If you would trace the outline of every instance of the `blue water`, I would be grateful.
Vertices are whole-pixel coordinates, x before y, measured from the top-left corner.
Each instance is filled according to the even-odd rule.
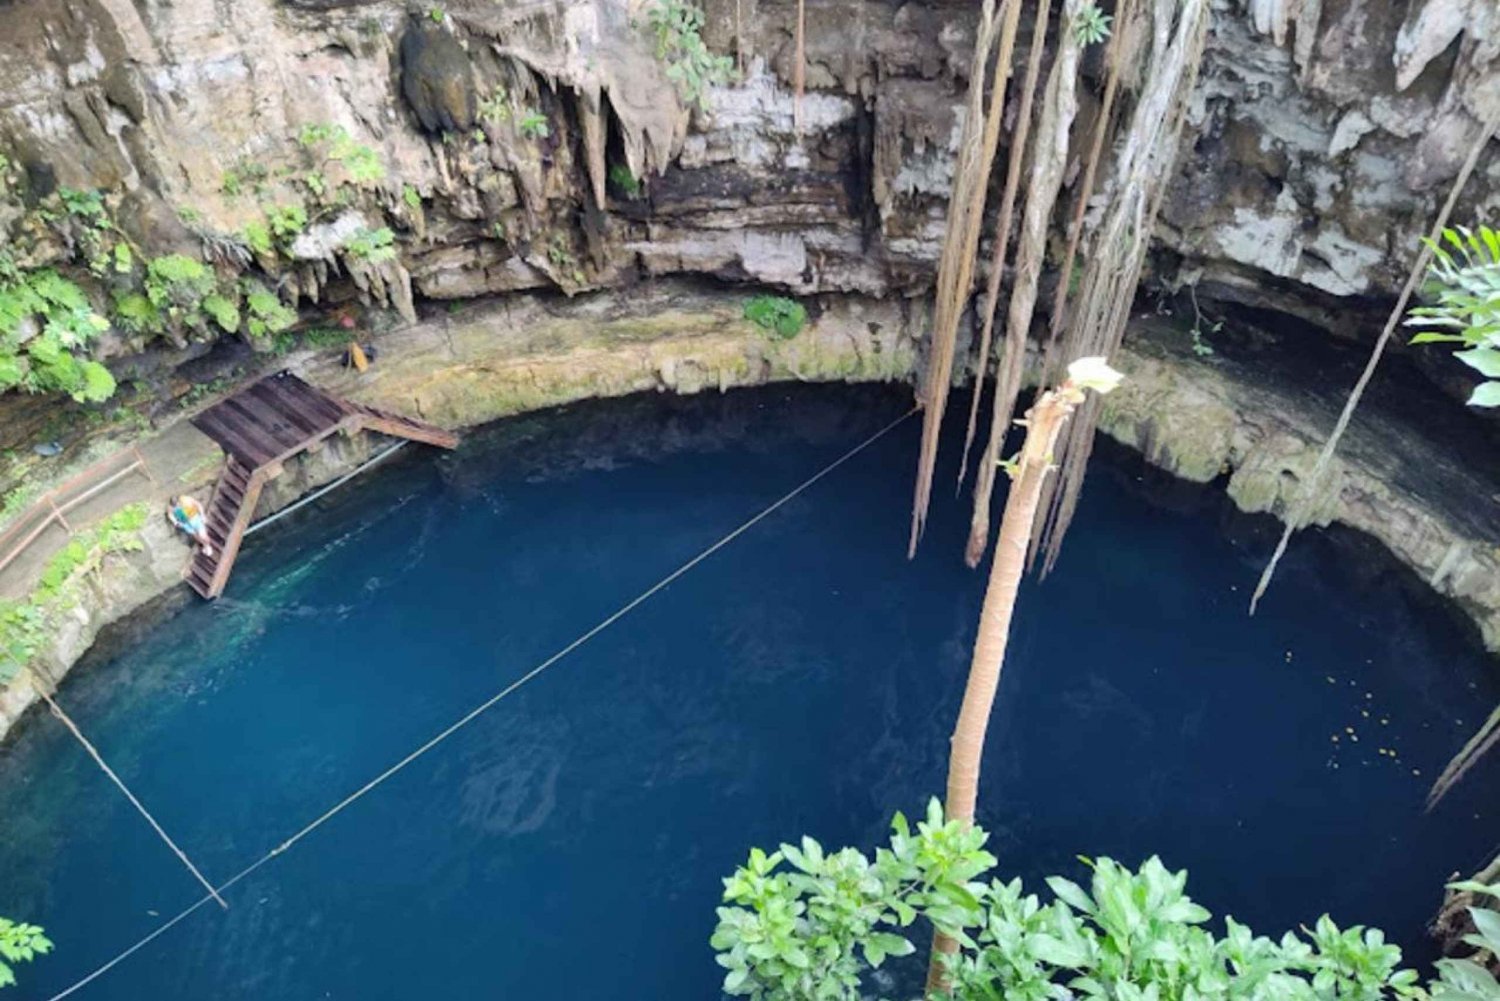
[[[518,998],[710,999],[720,978],[707,944],[720,882],[750,847],[809,832],[830,844],[873,844],[893,809],[915,810],[939,789],[984,581],[960,562],[967,517],[941,470],[933,520],[917,560],[904,559],[917,421],[908,422],[227,892],[230,911],[204,906],[74,995],[91,1000]],[[899,389],[797,388],[682,399],[655,397],[593,404],[504,422],[447,456],[413,450],[252,540],[223,601],[190,606],[112,660],[79,670],[60,698],[213,881],[228,879],[450,722],[521,675],[908,406]],[[1056,574],[1024,591],[984,770],[980,812],[1007,873],[1078,872],[1077,854],[1139,859],[1153,851],[1190,872],[1195,897],[1271,933],[1318,917],[1377,923],[1425,959],[1423,928],[1445,877],[1493,853],[1499,768],[1489,761],[1430,817],[1420,810],[1428,783],[1500,694],[1488,664],[1453,621],[1413,598],[1395,572],[1354,572],[1336,543],[1318,532],[1300,536],[1259,616],[1243,614],[1265,547],[1207,491],[1175,491],[1170,508],[1153,503],[1139,459],[1104,450]],[[198,899],[199,888],[51,719],[36,715],[0,752],[0,912],[45,924],[57,953],[22,969],[16,1001],[51,997]]]

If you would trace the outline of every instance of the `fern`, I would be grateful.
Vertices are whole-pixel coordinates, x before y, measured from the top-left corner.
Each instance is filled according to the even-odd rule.
[[[19,389],[35,393],[65,392],[81,402],[98,402],[111,396],[116,384],[102,364],[85,359],[82,354],[96,337],[110,326],[107,320],[96,312],[80,286],[50,268],[18,273],[13,279],[0,283],[0,390]]]
[[[1485,377],[1467,401],[1473,406],[1500,407],[1500,233],[1483,224],[1476,231],[1463,227],[1445,229],[1439,241],[1424,240],[1433,256],[1424,293],[1433,303],[1410,310],[1404,325],[1425,329],[1411,337],[1411,344],[1452,343],[1464,346],[1453,355]]]

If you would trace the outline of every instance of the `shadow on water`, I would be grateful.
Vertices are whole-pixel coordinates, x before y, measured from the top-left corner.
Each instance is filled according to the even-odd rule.
[[[917,424],[913,419],[229,891],[230,912],[204,908],[77,995],[83,998],[413,998],[440,984],[449,997],[712,998],[719,977],[707,944],[721,877],[754,845],[810,833],[829,844],[874,844],[894,809],[914,810],[939,789],[984,581],[961,564],[966,498],[952,499],[952,463],[940,470],[933,520],[916,561],[904,559]],[[1025,589],[986,761],[980,804],[1004,870],[1037,884],[1042,873],[1079,870],[1075,855],[1161,856],[1193,873],[1193,894],[1213,909],[1275,932],[1319,916],[1382,925],[1418,959],[1431,958],[1422,930],[1445,877],[1493,852],[1499,766],[1488,761],[1430,817],[1420,812],[1424,789],[1500,694],[1483,651],[1403,575],[1337,533],[1305,532],[1255,620],[1243,608],[1271,540],[1264,523],[1230,515],[1220,493],[1163,481],[1125,451],[1102,447],[1057,573]],[[61,697],[211,879],[225,879],[910,406],[900,388],[785,387],[688,398],[648,397],[593,403],[501,422],[447,457],[413,450],[254,538],[223,601],[187,607],[68,680]],[[51,722],[40,718],[0,751],[1,910],[46,924],[59,952],[24,969],[17,1001],[51,996],[198,898],[194,885]]]

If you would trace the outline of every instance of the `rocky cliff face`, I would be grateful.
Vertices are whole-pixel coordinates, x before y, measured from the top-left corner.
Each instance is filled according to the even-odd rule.
[[[704,39],[739,63],[739,80],[692,104],[656,52],[648,15],[656,0],[515,3],[463,0],[411,8],[384,0],[13,0],[0,6],[0,147],[10,164],[0,224],[31,263],[65,259],[70,248],[14,232],[26,206],[57,186],[104,190],[118,225],[151,252],[203,250],[223,268],[263,273],[301,304],[360,295],[412,315],[415,302],[549,287],[569,292],[684,271],[811,292],[922,293],[932,281],[975,13],[973,3],[858,1],[808,5],[806,95],[797,107],[791,93],[794,4],[769,0],[709,0]],[[1200,281],[1219,295],[1296,312],[1342,329],[1398,284],[1437,200],[1483,121],[1500,106],[1499,18],[1487,0],[1219,0],[1191,127],[1159,232],[1158,282]],[[1457,218],[1476,218],[1500,201],[1500,156],[1484,161]],[[351,167],[334,142],[307,141],[310,127],[374,152],[383,176],[344,187]],[[395,259],[374,264],[352,244],[357,233],[384,227],[397,235]],[[255,232],[293,205],[306,209],[307,222],[273,243]],[[121,357],[148,346],[147,337],[119,335],[113,351]]]

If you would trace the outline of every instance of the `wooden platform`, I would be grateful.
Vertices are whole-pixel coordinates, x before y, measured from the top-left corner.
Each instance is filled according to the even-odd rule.
[[[451,449],[459,440],[454,433],[412,418],[329,396],[291,373],[284,372],[263,379],[195,416],[191,423],[223,447],[228,459],[206,511],[207,530],[212,543],[212,556],[197,549],[185,575],[190,586],[204,598],[214,598],[222,594],[265,483],[281,474],[284,461],[317,445],[334,434],[368,430]]]

